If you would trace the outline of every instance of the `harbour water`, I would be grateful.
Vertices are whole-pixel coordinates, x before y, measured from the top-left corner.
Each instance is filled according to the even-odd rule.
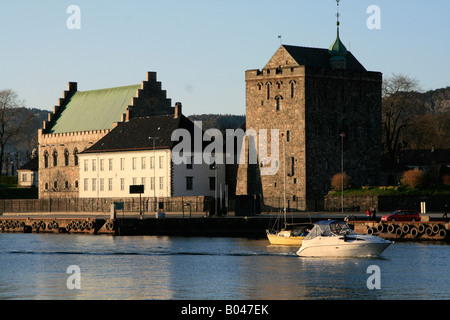
[[[385,299],[417,300],[450,300],[450,276],[448,269],[450,262],[450,245],[445,243],[394,242],[379,258],[303,258],[296,255],[297,248],[271,246],[266,239],[255,240],[242,238],[170,237],[144,236],[121,237],[107,236],[0,233],[0,299],[129,299],[200,300],[267,300],[343,299],[360,300]],[[69,289],[67,283],[75,274],[67,273],[69,266],[79,266],[79,288]],[[368,287],[369,277],[378,276],[379,289]],[[379,274],[372,273],[370,266],[378,266]]]

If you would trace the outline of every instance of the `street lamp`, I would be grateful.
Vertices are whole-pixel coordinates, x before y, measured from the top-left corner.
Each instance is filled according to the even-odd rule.
[[[343,146],[344,144],[345,132],[341,132],[340,134],[341,140],[341,208],[342,214],[344,211],[344,151]]]
[[[153,148],[154,160],[153,164],[154,170],[154,183],[153,187],[154,193],[154,209],[155,213],[157,211],[156,200],[156,157],[155,140],[160,138],[158,137],[148,137],[149,140],[150,138],[153,142]]]

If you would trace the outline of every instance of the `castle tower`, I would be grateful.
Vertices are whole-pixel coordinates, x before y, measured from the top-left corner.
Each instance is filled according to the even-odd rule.
[[[279,171],[273,175],[255,176],[259,170],[252,170],[247,164],[241,165],[238,171],[236,194],[261,194],[265,205],[276,207],[283,205],[284,187],[286,183],[286,198],[291,207],[301,209],[320,210],[324,195],[330,190],[331,177],[335,174],[341,172],[341,141],[343,141],[344,170],[356,185],[374,185],[379,183],[381,172],[380,164],[381,122],[381,73],[368,71],[364,67],[345,47],[340,40],[338,20],[336,40],[329,49],[314,48],[286,45],[280,47],[262,70],[246,70],[246,130],[279,129]],[[260,181],[252,191],[250,181]],[[269,151],[271,142],[268,135],[267,143]],[[341,140],[341,133],[346,137]],[[258,168],[264,167],[260,162]]]

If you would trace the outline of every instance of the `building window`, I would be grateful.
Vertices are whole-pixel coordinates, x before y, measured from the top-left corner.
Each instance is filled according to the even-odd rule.
[[[96,191],[97,187],[96,189],[97,180],[98,179],[94,178],[92,180],[92,191]]]
[[[155,188],[155,177],[150,177],[150,190],[154,190]]]
[[[45,190],[48,190],[49,186],[48,183],[45,183]]]
[[[104,191],[104,178],[100,178],[100,191]]]
[[[164,156],[160,156],[159,159],[159,169],[163,169],[164,167]]]
[[[209,177],[209,189],[210,191],[214,191],[215,189],[215,177]]]
[[[269,101],[270,97],[270,87],[271,83],[269,81],[267,84],[266,82],[266,88],[267,98]]]
[[[120,158],[120,169],[121,171],[125,170],[125,158]]]
[[[193,190],[193,177],[186,177],[186,190]]]
[[[134,157],[132,159],[132,170],[136,170],[137,166],[137,159],[138,158]]]
[[[58,155],[56,150],[54,150],[53,155],[53,166],[57,166],[57,159]]]
[[[100,159],[100,164],[99,162],[100,166],[100,171],[104,171],[104,159]]]
[[[108,178],[108,190],[111,191],[113,190],[113,178]]]
[[[69,153],[68,149],[65,149],[64,154],[64,165],[67,166],[69,165]]]
[[[54,189],[56,190],[58,187],[58,182],[56,181],[54,181]]]
[[[108,159],[109,165],[109,171],[112,171],[113,169],[113,159]]]
[[[65,181],[65,189],[69,189],[69,182],[67,181]]]
[[[187,163],[186,165],[186,169],[193,169],[193,166],[194,158],[192,155],[190,158],[190,163]]]
[[[164,177],[159,177],[159,190],[163,190],[164,188]]]
[[[84,160],[84,171],[87,172],[88,170],[88,160]]]
[[[137,185],[137,177],[133,177],[132,179],[132,183],[133,185]]]
[[[145,190],[146,182],[146,178],[145,177],[141,177],[141,185],[145,186],[144,187],[144,191]]]
[[[294,176],[295,172],[295,161],[294,157],[291,157],[291,175]]]
[[[73,153],[74,157],[74,165],[77,166],[78,166],[78,152],[77,148],[75,148]]]
[[[49,155],[47,151],[44,153],[44,167],[47,168],[49,167]]]
[[[295,81],[291,81],[290,84],[290,97],[293,98],[294,98],[295,86],[296,82]]]
[[[84,179],[84,191],[88,191],[88,179]]]
[[[281,100],[283,99],[282,96],[277,96],[276,98],[275,96],[276,106],[276,111],[282,110],[281,109]]]
[[[146,159],[145,157],[141,157],[141,169],[144,170],[146,169]]]
[[[150,169],[154,169],[155,163],[155,157],[150,157],[150,165],[149,163]]]
[[[289,142],[290,140],[290,130],[287,130],[286,135],[286,141]]]
[[[123,191],[125,190],[125,178],[120,178],[120,190]]]
[[[79,187],[79,183],[77,179],[75,182],[75,188],[78,189]]]
[[[95,172],[96,170],[96,161],[94,158],[92,161],[92,171]]]
[[[280,89],[281,89],[281,87],[282,81],[277,81],[276,84],[277,84],[277,88]]]

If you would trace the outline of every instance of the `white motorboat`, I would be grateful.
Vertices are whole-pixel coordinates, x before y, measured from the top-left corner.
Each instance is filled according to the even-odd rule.
[[[345,257],[368,256],[379,256],[392,242],[379,237],[368,235],[358,234],[351,229],[346,222],[334,220],[318,221],[314,227],[303,240],[301,248],[297,252],[298,256],[313,257]]]

